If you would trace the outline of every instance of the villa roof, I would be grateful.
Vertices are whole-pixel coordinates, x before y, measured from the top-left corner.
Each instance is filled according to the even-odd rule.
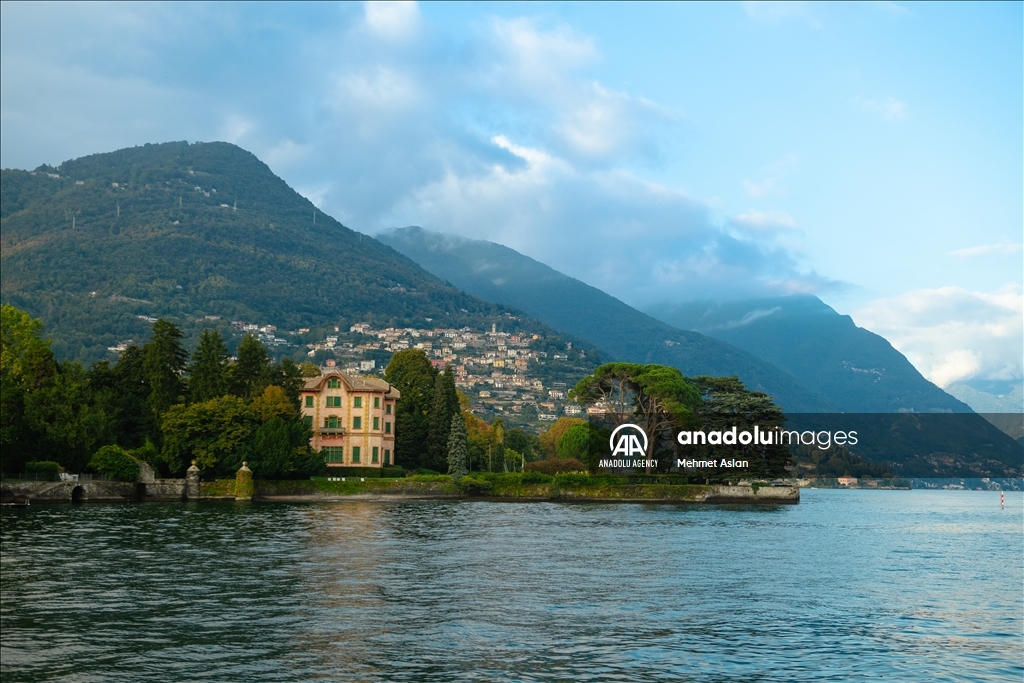
[[[337,370],[333,370],[316,377],[305,379],[303,390],[320,391],[327,380],[331,378],[336,378],[341,380],[349,391],[383,392],[388,398],[401,398],[400,392],[386,381],[378,378],[356,376]]]

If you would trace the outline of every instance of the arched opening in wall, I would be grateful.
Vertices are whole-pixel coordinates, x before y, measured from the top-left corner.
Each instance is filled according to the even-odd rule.
[[[146,484],[141,482],[137,482],[135,486],[135,499],[137,502],[141,502],[145,500],[146,494]]]
[[[84,491],[83,487],[79,485],[74,487],[71,494],[71,500],[72,504],[81,504],[83,500],[84,495]]]

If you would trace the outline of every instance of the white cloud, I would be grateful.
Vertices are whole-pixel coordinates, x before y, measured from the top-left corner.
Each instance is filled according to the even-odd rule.
[[[481,26],[467,44],[451,45],[421,17],[415,4],[369,4],[361,7],[313,5],[304,9],[326,20],[281,26],[272,15],[257,18],[230,5],[188,6],[167,36],[159,31],[168,7],[98,5],[90,9],[92,24],[103,27],[105,12],[127,13],[117,25],[140,27],[113,40],[53,56],[32,40],[11,59],[8,26],[3,26],[3,146],[35,144],[7,130],[28,130],[27,125],[8,126],[9,117],[52,116],[55,124],[38,136],[90,141],[83,154],[123,147],[125,125],[145,126],[128,144],[168,139],[167,130],[179,130],[171,139],[228,139],[252,151],[326,212],[364,232],[411,224],[504,243],[634,303],[715,295],[731,297],[824,290],[837,285],[805,267],[797,250],[780,244],[780,233],[792,230],[796,222],[786,212],[747,212],[723,224],[714,217],[725,212],[674,188],[646,180],[633,169],[659,158],[663,128],[677,125],[678,114],[637,94],[614,89],[595,79],[589,70],[603,58],[592,39],[562,24],[552,25],[535,18],[495,19]],[[146,62],[142,77],[108,72],[122,54]],[[74,36],[70,27],[51,28],[40,18],[38,35]],[[777,164],[760,170],[765,177],[780,178]],[[34,66],[18,73],[18,56]],[[89,122],[87,131],[67,124]],[[71,107],[60,101],[70,91]],[[42,98],[36,80],[47,85]]]
[[[736,216],[733,220],[739,226],[758,232],[772,233],[782,230],[794,230],[798,227],[795,219],[786,212],[778,211],[763,211],[749,210]]]
[[[422,19],[417,2],[399,0],[397,1],[370,1],[365,3],[365,25],[373,34],[390,41],[404,41],[417,36],[421,27]]]
[[[854,103],[864,110],[872,113],[880,117],[886,121],[901,121],[906,120],[909,116],[909,108],[907,104],[890,97],[879,100],[871,99],[864,99],[859,97],[854,99]]]
[[[897,296],[872,301],[852,315],[858,324],[883,336],[908,358],[923,375],[940,386],[966,380],[1019,380],[1024,372],[1024,340],[1021,333],[1024,328],[1024,298],[1019,284],[1010,284],[994,293],[972,292],[957,287],[917,290]]]
[[[1005,255],[1018,253],[1022,251],[1022,243],[1001,243],[999,244],[989,244],[960,249],[949,252],[950,255],[962,258],[968,258],[996,254]]]

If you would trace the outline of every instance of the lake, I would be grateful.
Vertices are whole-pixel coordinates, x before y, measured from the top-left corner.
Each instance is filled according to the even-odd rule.
[[[227,503],[48,506],[4,510],[0,520],[0,671],[4,681],[301,681],[323,678],[359,681],[850,681],[1020,681],[1024,675],[1024,501],[1020,492],[1006,492],[1006,510],[999,509],[999,492],[803,490],[800,505],[776,507],[420,501],[287,504]]]

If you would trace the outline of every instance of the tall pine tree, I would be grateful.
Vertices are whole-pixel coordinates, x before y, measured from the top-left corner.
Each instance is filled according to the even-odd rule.
[[[182,378],[188,359],[188,354],[181,342],[183,335],[176,325],[164,319],[159,319],[153,325],[153,333],[149,342],[144,345],[144,366],[150,389],[149,403],[154,415],[158,420],[169,407],[182,401],[185,390],[185,384]]]
[[[201,402],[224,395],[228,392],[227,374],[228,370],[228,352],[226,344],[217,330],[206,329],[202,332],[189,369],[189,388],[190,400],[194,403]]]

